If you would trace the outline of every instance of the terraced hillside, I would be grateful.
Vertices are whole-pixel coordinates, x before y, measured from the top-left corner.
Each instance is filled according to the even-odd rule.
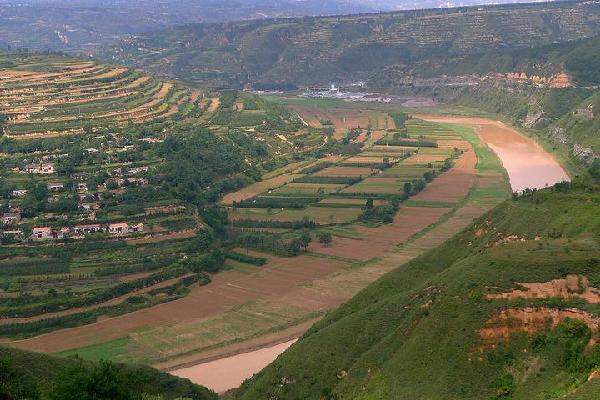
[[[234,397],[241,399],[321,399],[432,399],[590,399],[598,397],[598,369],[600,365],[598,335],[600,206],[597,187],[560,184],[548,190],[527,193],[508,201],[477,220],[464,231],[437,249],[394,270],[314,326],[294,345],[271,365],[246,382]]]
[[[192,288],[210,283],[209,272],[219,272],[228,256],[221,244],[224,221],[214,202],[223,195],[255,182],[262,175],[289,163],[307,158],[326,144],[321,132],[304,128],[295,116],[253,95],[231,91],[192,90],[154,79],[125,68],[109,67],[86,61],[48,55],[2,56],[2,111],[8,118],[5,134],[0,138],[0,326],[1,336],[21,337],[94,322],[100,317],[126,314],[185,297]]]
[[[371,15],[256,21],[224,24],[187,25],[124,41],[106,55],[153,71],[197,82],[235,85],[290,82],[296,84],[325,83],[334,80],[342,81],[368,79],[380,69],[394,65],[402,67],[437,56],[459,58],[471,53],[500,48],[525,48],[590,37],[600,33],[600,4],[594,0],[538,4],[442,10],[431,10]]]
[[[184,104],[193,104],[197,97],[192,99],[191,91],[177,87],[171,83],[162,82],[128,68],[101,65],[91,61],[83,61],[64,57],[32,56],[0,56],[0,114],[4,115],[7,121],[5,136],[14,138],[49,137],[63,135],[81,134],[87,129],[97,131],[102,127],[124,126],[131,123],[142,123],[170,117],[177,113]]]

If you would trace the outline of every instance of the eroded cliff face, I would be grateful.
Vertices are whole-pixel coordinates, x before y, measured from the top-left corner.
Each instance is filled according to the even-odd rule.
[[[535,75],[527,75],[526,73],[512,72],[514,73],[501,74],[497,74],[498,78],[521,83],[528,83],[556,88],[566,88],[573,87],[574,83],[572,77],[563,72],[546,77]]]

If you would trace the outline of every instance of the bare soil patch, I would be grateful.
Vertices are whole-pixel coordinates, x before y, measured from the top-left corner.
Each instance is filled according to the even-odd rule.
[[[392,224],[385,225],[377,228],[362,227],[356,228],[365,239],[360,240],[337,237],[334,240],[332,245],[326,247],[318,243],[311,244],[311,250],[320,253],[366,261],[378,257],[382,257],[385,253],[436,221],[449,210],[442,208],[401,207]]]
[[[468,194],[469,190],[474,183],[476,178],[475,173],[475,168],[477,161],[477,156],[470,147],[459,159],[455,161],[455,166],[449,171],[437,177],[424,191],[413,197],[414,200],[431,201],[456,202],[461,200]]]
[[[504,340],[508,340],[514,333],[525,333],[532,335],[547,329],[553,329],[566,319],[573,319],[578,320],[586,324],[592,332],[597,333],[600,320],[599,318],[591,314],[575,308],[569,309],[533,308],[529,307],[520,309],[512,308],[501,310],[494,314],[488,321],[483,328],[480,329],[479,334],[484,343],[484,348],[488,346],[493,346]]]
[[[584,276],[573,275],[569,275],[563,279],[555,279],[549,282],[539,283],[519,283],[524,289],[516,289],[507,293],[491,294],[486,295],[488,299],[504,299],[508,300],[525,299],[560,298],[567,300],[575,298],[579,298],[584,300],[591,304],[600,304],[600,290],[594,287],[590,287],[588,278]]]
[[[307,257],[287,258],[269,257],[269,262],[252,275],[234,271],[226,271],[212,276],[211,284],[201,287],[194,287],[189,295],[184,298],[122,316],[106,319],[96,323],[76,328],[64,329],[29,339],[10,343],[18,348],[46,352],[57,352],[87,346],[99,342],[112,340],[126,336],[131,332],[148,327],[170,326],[198,321],[209,316],[224,312],[238,305],[251,301],[269,297],[287,295],[292,291],[318,278],[344,268],[347,264],[340,261]]]
[[[222,204],[230,205],[234,202],[238,202],[249,199],[267,191],[278,188],[292,181],[296,178],[302,176],[299,174],[288,173],[277,176],[273,178],[264,180],[253,184],[233,193],[227,194],[221,201]]]

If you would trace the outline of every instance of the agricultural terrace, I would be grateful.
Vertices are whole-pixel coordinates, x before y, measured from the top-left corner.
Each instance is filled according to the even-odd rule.
[[[119,316],[183,298],[193,289],[210,283],[212,275],[237,260],[255,268],[264,261],[242,256],[217,243],[217,238],[226,241],[221,212],[213,207],[217,198],[252,184],[264,175],[275,174],[291,165],[308,165],[315,161],[326,142],[321,132],[307,129],[291,114],[252,95],[235,91],[204,91],[181,88],[132,71],[63,57],[34,55],[25,57],[1,56],[2,113],[9,116],[8,132],[0,141],[0,337],[27,337],[64,328],[91,324],[102,318]],[[65,132],[67,124],[81,121],[87,125],[76,135],[52,135],[47,132]],[[10,110],[31,107],[33,103],[43,107],[18,120]],[[19,130],[40,123],[44,129]],[[111,101],[95,101],[106,94]],[[117,96],[124,108],[116,107]]]
[[[167,82],[162,82],[129,68],[102,65],[95,62],[56,56],[19,56],[2,55],[0,59],[0,113],[5,115],[8,123],[6,135],[15,138],[48,137],[83,133],[87,129],[96,131],[103,126],[123,126],[130,123],[144,123],[173,116],[184,106],[197,105],[198,98],[190,91]]]
[[[249,231],[256,229],[267,231],[273,229],[277,232],[293,231],[300,228],[329,227],[359,221],[376,224],[391,221],[400,203],[419,193],[440,174],[451,169],[457,159],[470,148],[468,142],[454,132],[432,123],[410,118],[401,129],[389,129],[381,132],[375,140],[372,136],[374,131],[347,129],[346,136],[340,139],[352,145],[352,138],[364,136],[365,140],[353,148],[350,154],[336,158],[321,159],[307,165],[301,165],[230,195],[223,200],[234,228]],[[329,110],[322,110],[325,115]],[[347,110],[349,114],[355,110]]]

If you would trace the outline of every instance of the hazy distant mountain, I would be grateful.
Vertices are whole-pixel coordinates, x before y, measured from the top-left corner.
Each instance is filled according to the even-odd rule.
[[[516,0],[473,0],[453,1],[431,0],[135,0],[0,0],[0,48],[27,47],[36,50],[82,50],[113,41],[127,35],[141,34],[171,26],[197,22],[218,22],[261,18],[362,13],[393,10],[523,2]]]

